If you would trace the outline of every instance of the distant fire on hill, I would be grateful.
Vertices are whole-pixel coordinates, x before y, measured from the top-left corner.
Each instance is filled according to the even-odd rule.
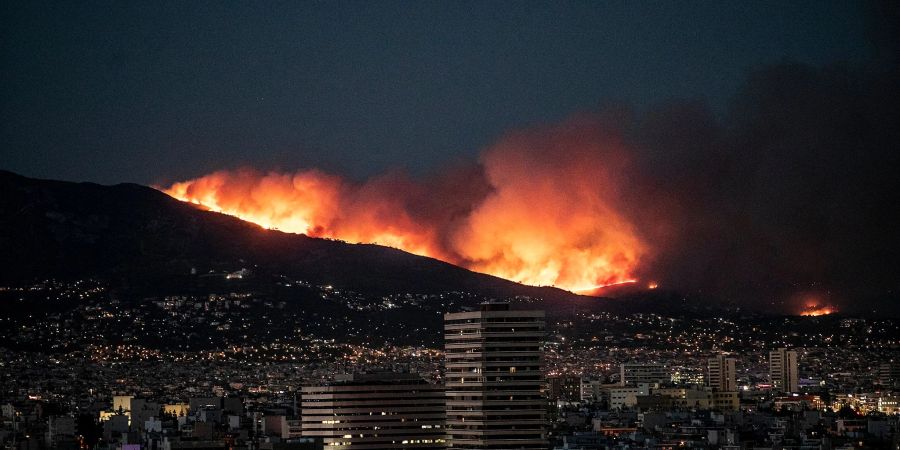
[[[478,164],[450,169],[426,181],[415,180],[399,172],[386,173],[360,184],[316,170],[265,173],[250,169],[217,172],[162,188],[171,196],[271,228],[352,242],[377,243],[436,258],[477,271],[532,285],[550,285],[576,292],[593,292],[605,286],[634,283],[636,268],[649,249],[629,219],[619,211],[621,178],[628,159],[621,140],[598,125],[576,122],[556,127],[510,135],[486,151]]]

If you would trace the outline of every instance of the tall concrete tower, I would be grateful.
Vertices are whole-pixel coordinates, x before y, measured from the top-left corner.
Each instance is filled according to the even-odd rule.
[[[799,377],[797,352],[783,348],[779,348],[769,352],[769,367],[770,377],[774,390],[781,392],[797,392],[799,389]]]
[[[708,386],[717,391],[726,392],[730,392],[737,391],[736,376],[736,360],[733,358],[727,358],[723,355],[718,355],[713,358],[709,359],[707,367],[708,368],[707,381]]]
[[[449,449],[543,449],[547,447],[545,401],[541,395],[542,377],[541,369],[545,323],[543,311],[525,311],[511,310],[508,303],[484,303],[479,311],[445,314],[447,441]]]

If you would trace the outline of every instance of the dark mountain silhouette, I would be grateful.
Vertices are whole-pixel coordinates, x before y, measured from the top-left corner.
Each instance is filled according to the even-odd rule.
[[[540,297],[550,301],[597,302],[596,298],[579,296],[556,288],[526,286],[493,276],[477,273],[433,259],[378,245],[349,243],[269,230],[227,215],[211,212],[176,200],[152,188],[134,184],[104,185],[33,179],[0,170],[0,282],[14,283],[49,277],[71,278],[98,277],[129,286],[156,286],[173,277],[185,276],[195,269],[200,273],[216,270],[234,270],[245,267],[259,273],[275,274],[374,294],[403,292],[422,293],[464,291],[495,298],[518,296]]]

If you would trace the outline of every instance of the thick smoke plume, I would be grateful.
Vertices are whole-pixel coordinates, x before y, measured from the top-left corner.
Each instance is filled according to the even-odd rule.
[[[780,307],[796,312],[802,305],[795,301],[798,292],[813,293],[823,300],[861,309],[867,303],[889,307],[900,286],[900,246],[894,217],[900,201],[900,164],[900,79],[896,70],[831,67],[817,69],[797,64],[785,64],[753,72],[735,99],[725,120],[717,119],[700,104],[676,104],[652,112],[634,125],[632,134],[642,159],[634,198],[654,207],[640,210],[630,220],[643,225],[662,224],[643,228],[654,235],[646,237],[656,252],[651,269],[664,283],[685,290],[701,291],[765,308]]]
[[[622,108],[578,116],[553,126],[541,126],[508,135],[483,152],[478,164],[452,169],[422,181],[395,171],[360,184],[317,171],[260,173],[252,170],[223,171],[166,188],[166,193],[277,228],[358,242],[379,242],[518,281],[578,290],[636,279],[672,288],[770,307],[770,303],[788,302],[798,292],[815,292],[829,302],[846,302],[896,295],[899,277],[897,221],[900,138],[900,85],[896,70],[824,68],[785,64],[753,72],[726,115],[715,115],[701,102],[672,103],[639,115]]]

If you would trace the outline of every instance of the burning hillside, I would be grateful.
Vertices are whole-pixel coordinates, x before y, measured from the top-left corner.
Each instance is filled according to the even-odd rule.
[[[355,242],[377,243],[440,259],[463,267],[531,285],[551,285],[577,292],[593,291],[602,286],[631,282],[640,261],[649,249],[626,216],[618,212],[623,171],[629,164],[619,137],[584,118],[554,128],[510,135],[483,153],[478,165],[449,170],[424,182],[393,171],[360,184],[316,170],[262,173],[251,169],[218,172],[169,186],[162,190],[176,198],[279,230]]]

